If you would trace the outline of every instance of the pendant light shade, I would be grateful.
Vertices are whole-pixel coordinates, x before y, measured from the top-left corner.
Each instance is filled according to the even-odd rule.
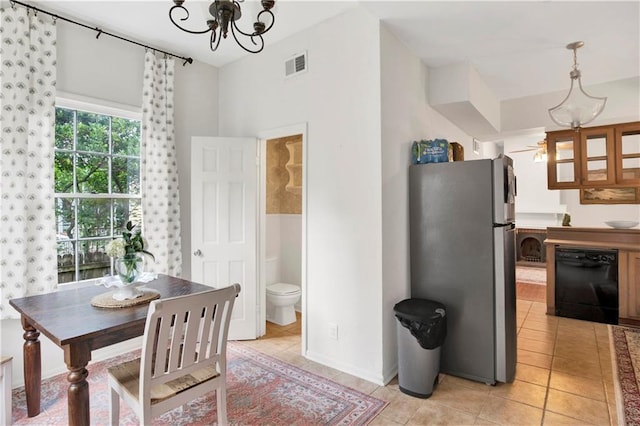
[[[603,110],[607,100],[607,97],[595,97],[587,94],[582,87],[581,78],[581,73],[577,66],[577,49],[585,44],[581,41],[577,41],[566,46],[568,50],[573,50],[574,61],[573,68],[570,73],[571,84],[569,92],[563,101],[558,105],[549,109],[549,115],[554,122],[561,126],[577,129],[586,124],[594,120]]]

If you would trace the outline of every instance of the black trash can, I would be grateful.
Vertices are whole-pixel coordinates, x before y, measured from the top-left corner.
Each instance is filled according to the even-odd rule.
[[[423,299],[412,298],[401,301],[394,306],[395,315],[398,320],[398,377],[400,390],[406,394],[421,398],[426,398],[430,397],[436,384],[440,368],[440,350],[446,336],[446,330],[445,306],[439,302]]]

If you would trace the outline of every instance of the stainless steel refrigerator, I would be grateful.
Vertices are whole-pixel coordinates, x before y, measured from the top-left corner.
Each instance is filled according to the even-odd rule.
[[[516,187],[512,159],[502,156],[496,159],[491,159],[414,165],[410,166],[410,229],[411,297],[435,300],[446,306],[447,335],[441,350],[441,372],[490,384],[513,381],[515,375],[516,353],[515,242],[515,205]]]

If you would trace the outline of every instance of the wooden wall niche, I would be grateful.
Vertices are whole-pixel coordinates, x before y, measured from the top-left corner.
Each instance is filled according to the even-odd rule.
[[[267,141],[266,156],[266,214],[302,214],[302,135],[296,135]]]

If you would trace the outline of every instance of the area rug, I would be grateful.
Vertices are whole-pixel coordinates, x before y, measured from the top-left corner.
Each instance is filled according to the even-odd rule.
[[[304,370],[254,350],[242,343],[230,342],[228,346],[227,392],[228,422],[233,425],[366,425],[377,416],[388,403]],[[33,418],[27,418],[24,387],[13,391],[13,425],[67,425],[66,373],[42,381],[41,413]],[[91,424],[106,425],[109,421],[109,408],[106,369],[111,366],[136,357],[137,353],[128,353],[112,359],[89,365]],[[214,425],[217,419],[215,393],[212,392],[189,403],[186,408],[177,408],[152,421],[152,425]],[[120,425],[138,424],[138,418],[125,403],[121,403]]]
[[[531,284],[546,285],[547,280],[546,273],[546,268],[530,267],[516,266],[516,282],[526,283]]]
[[[619,423],[629,425],[640,425],[640,386],[638,381],[640,377],[640,329],[610,325],[609,328],[613,356],[612,357],[617,408]],[[620,421],[624,418],[624,422]]]

